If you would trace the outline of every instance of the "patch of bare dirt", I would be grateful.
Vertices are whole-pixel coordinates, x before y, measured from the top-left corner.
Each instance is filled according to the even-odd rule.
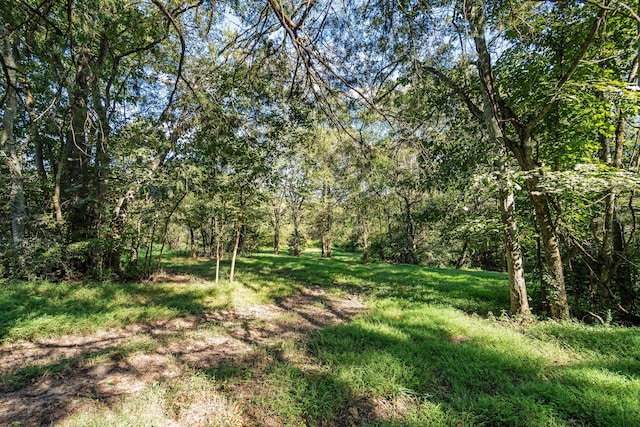
[[[465,342],[470,340],[470,338],[464,335],[454,335],[449,337],[448,336],[448,341],[454,344],[461,344]]]
[[[231,311],[218,311],[166,321],[131,325],[123,329],[105,331],[90,335],[71,335],[53,339],[44,339],[33,342],[6,343],[0,346],[0,375],[4,381],[0,385],[0,425],[12,425],[15,421],[25,426],[54,425],[90,404],[109,405],[128,396],[135,396],[151,384],[170,381],[194,370],[207,370],[232,362],[251,360],[258,349],[291,340],[299,340],[314,330],[343,322],[364,311],[364,305],[355,297],[338,298],[330,295],[319,288],[309,288],[296,295],[282,299],[273,304],[246,307]],[[221,404],[221,397],[212,395],[200,404],[191,404],[179,425],[207,425],[212,409]],[[170,281],[164,276],[155,279],[163,282],[180,283],[181,277],[172,276]],[[251,419],[246,419],[239,425],[252,425]]]

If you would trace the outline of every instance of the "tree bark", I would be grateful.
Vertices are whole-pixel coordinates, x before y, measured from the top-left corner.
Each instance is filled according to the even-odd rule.
[[[89,48],[84,47],[79,50],[77,57],[77,69],[69,109],[69,128],[66,139],[66,154],[63,161],[67,167],[63,167],[62,185],[71,192],[71,213],[68,230],[72,234],[71,241],[82,241],[92,236],[92,213],[88,202],[91,179],[88,169],[89,157],[87,127],[89,123],[88,117],[89,85],[92,76],[90,67],[91,57]]]
[[[506,258],[509,281],[510,297],[511,305],[510,310],[512,315],[529,315],[530,311],[524,274],[524,269],[522,251],[519,241],[519,231],[516,220],[515,213],[515,198],[512,190],[506,186],[499,192],[500,200],[500,207],[505,244]]]
[[[234,246],[231,263],[229,280],[230,284],[233,284],[235,269],[235,265],[238,252],[242,235],[243,219],[244,202],[243,193],[244,187],[240,187],[239,197],[240,201],[239,206],[238,221]]]
[[[149,239],[149,243],[147,247],[147,251],[146,251],[144,264],[145,274],[150,273],[151,267],[152,258],[155,235],[157,224],[159,217],[159,212],[155,212],[154,219],[151,228]]]
[[[569,311],[564,276],[564,271],[557,234],[554,225],[547,195],[539,189],[538,182],[539,178],[535,175],[529,175],[525,182],[527,186],[529,197],[531,201],[539,224],[544,252],[547,272],[547,295],[551,316],[553,319],[563,320],[569,318]]]
[[[130,258],[129,263],[134,265],[137,264],[139,253],[139,249],[141,238],[142,215],[139,215],[136,224],[136,235],[132,242],[130,254]]]
[[[193,227],[190,226],[189,228],[190,236],[190,248],[191,258],[195,259],[196,257],[196,248],[194,232]]]
[[[618,195],[616,189],[610,188],[605,198],[605,207],[602,238],[598,260],[600,264],[600,274],[599,279],[601,299],[605,301],[610,299],[610,284],[615,278],[619,289],[619,293],[622,305],[628,307],[633,304],[633,294],[630,277],[625,277],[628,270],[628,264],[624,262],[625,244],[623,226],[617,214],[617,201]],[[618,119],[614,136],[614,145],[612,154],[611,139],[603,134],[599,135],[601,146],[601,160],[604,164],[621,170],[624,168],[623,159],[625,140],[626,118],[621,114]],[[626,83],[634,83],[638,77],[638,67],[640,59],[640,51],[634,59]],[[640,35],[640,23],[638,23],[638,32]]]
[[[25,248],[25,232],[26,212],[24,186],[24,181],[20,156],[14,133],[14,121],[17,116],[17,65],[9,35],[4,34],[4,28],[0,23],[0,31],[3,35],[1,54],[6,80],[6,90],[3,121],[3,130],[0,148],[0,154],[9,170],[11,186],[10,192],[12,216],[11,220],[12,230],[12,241],[15,260],[19,275],[24,274],[26,266]]]
[[[237,227],[235,241],[232,256],[231,263],[229,280],[230,284],[233,284],[234,278],[235,269],[235,265],[239,247],[242,228],[242,224],[240,222]]]
[[[62,211],[62,178],[67,156],[67,146],[62,142],[61,145],[54,179],[54,187],[52,197],[52,204],[54,209],[54,213],[56,221],[56,226],[60,235],[64,235],[64,230],[65,222]],[[61,141],[65,140],[61,137]]]
[[[469,242],[465,239],[461,253],[455,265],[456,269],[460,269],[464,267],[467,262],[469,258],[468,251]]]
[[[279,255],[280,237],[280,227],[282,215],[282,208],[280,200],[274,200],[272,205],[273,221],[273,249],[274,255]]]
[[[222,239],[224,231],[225,226],[223,221],[219,221],[218,219],[214,217],[215,237],[215,254],[216,260],[215,283],[217,284],[219,283],[220,263],[222,256]]]

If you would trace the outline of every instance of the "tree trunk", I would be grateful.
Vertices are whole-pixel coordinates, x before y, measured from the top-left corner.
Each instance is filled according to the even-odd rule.
[[[147,247],[147,251],[146,251],[144,264],[145,274],[150,273],[152,258],[153,248],[156,229],[159,216],[159,212],[156,212],[154,218],[151,228],[149,239],[149,243]]]
[[[235,241],[233,250],[231,263],[229,280],[230,284],[233,284],[236,260],[239,247],[242,228],[242,224],[240,222],[237,227]]]
[[[194,232],[193,227],[189,226],[190,238],[190,254],[191,258],[195,259],[196,257],[196,248]]]
[[[141,240],[142,215],[139,215],[136,224],[136,235],[133,241],[131,247],[129,264],[137,264],[139,253],[139,248]]]
[[[460,269],[464,267],[467,262],[469,258],[468,251],[469,242],[465,239],[463,246],[460,257],[458,259],[455,265],[456,269]]]
[[[102,235],[105,218],[104,205],[108,191],[107,184],[109,180],[109,168],[111,163],[109,152],[110,127],[107,110],[109,103],[108,94],[103,94],[98,75],[92,79],[91,92],[94,113],[98,119],[95,125],[95,156],[91,171],[87,171],[90,177],[89,182],[90,205],[91,225],[92,230],[91,235],[102,239],[112,237],[109,235]],[[94,265],[107,263],[107,267],[116,271],[120,271],[120,262],[123,241],[118,235],[118,239],[110,242],[112,249],[107,251],[100,249],[94,256]],[[103,35],[100,46],[98,58],[94,66],[97,70],[102,69],[108,48],[107,37]]]
[[[282,208],[280,204],[275,200],[272,207],[273,213],[273,232],[274,240],[273,249],[274,255],[278,255],[279,251],[280,237],[280,226],[282,214]]]
[[[616,189],[610,188],[608,193],[605,197],[605,206],[602,231],[602,238],[600,245],[598,256],[598,261],[600,265],[599,280],[600,289],[599,290],[601,302],[606,303],[609,299],[609,294],[607,290],[612,277],[614,261],[613,258],[613,247],[614,217],[616,214]],[[601,147],[601,154],[600,159],[606,166],[612,166],[611,145],[611,139],[600,133],[599,138]],[[597,238],[597,231],[595,234],[594,238]]]
[[[216,261],[215,284],[219,283],[220,262],[222,257],[222,238],[224,231],[225,226],[222,222],[214,218],[215,233],[216,237],[215,242],[216,246],[215,251]]]
[[[209,250],[209,258],[212,259],[215,255],[215,247],[216,229],[215,218],[211,216],[210,221],[210,229]]]
[[[294,216],[293,220],[294,224],[293,241],[293,254],[294,256],[298,256],[300,255],[299,242],[299,228],[298,223],[297,216]]]
[[[625,246],[623,226],[617,214],[616,200],[618,195],[614,188],[610,188],[605,200],[605,211],[603,223],[603,234],[599,256],[599,260],[601,268],[599,282],[600,282],[602,299],[606,300],[610,299],[610,285],[614,278],[618,286],[622,305],[629,307],[633,304],[633,292],[630,277],[628,277],[628,263],[624,261]],[[625,139],[626,119],[621,115],[618,120],[614,136],[615,145],[613,155],[611,153],[611,139],[600,134],[601,150],[601,161],[608,166],[612,166],[620,170],[624,168],[623,158]],[[638,68],[640,57],[640,50],[633,62],[626,83],[634,83],[638,77]],[[636,32],[640,33],[640,21]]]
[[[43,146],[42,139],[38,133],[36,126],[38,118],[35,109],[35,104],[30,85],[26,82],[23,86],[25,97],[25,104],[29,117],[29,130],[30,138],[34,144],[34,159],[38,173],[43,201],[47,203],[49,202],[48,185],[47,187],[48,175],[45,167],[44,160]]]
[[[539,188],[539,177],[533,173],[535,166],[531,141],[530,128],[520,125],[518,129],[519,137],[519,145],[507,139],[500,123],[506,123],[499,118],[511,115],[499,101],[492,71],[491,57],[488,50],[484,32],[485,28],[484,3],[482,0],[474,0],[467,3],[466,15],[472,31],[478,57],[477,66],[482,91],[483,105],[483,116],[492,140],[506,146],[514,155],[523,171],[529,173],[525,179],[529,196],[539,223],[542,236],[542,243],[544,248],[547,271],[549,278],[549,297],[551,316],[555,319],[568,319],[569,312],[564,279],[563,266],[559,248],[559,243],[551,213],[547,194]],[[513,263],[515,269],[521,263]]]
[[[53,194],[52,195],[52,205],[53,205],[57,229],[60,234],[64,236],[64,228],[65,224],[62,209],[62,178],[68,151],[66,146],[62,141],[61,145],[56,168]],[[61,137],[61,141],[65,140]]]
[[[229,280],[230,284],[233,284],[235,269],[235,265],[238,252],[240,246],[241,236],[242,236],[244,203],[243,192],[243,187],[241,187],[239,193],[239,197],[240,201],[239,206],[238,221],[234,246],[231,263]]]
[[[535,230],[536,238],[536,267],[538,271],[538,278],[540,285],[540,295],[539,308],[543,310],[547,313],[549,312],[548,296],[548,292],[547,285],[545,281],[544,266],[542,251],[542,243],[541,234],[539,231],[539,225],[535,218],[533,218],[533,226]]]
[[[363,253],[362,260],[367,262],[368,258],[368,249],[369,245],[368,238],[368,231],[364,213],[359,211],[358,216],[358,224],[361,242],[363,249]]]
[[[386,221],[387,235],[390,242],[393,239],[392,224],[392,215],[389,206],[388,200],[383,200],[382,207],[383,211]]]
[[[294,227],[293,234],[293,242],[292,253],[295,257],[300,255],[300,229],[299,231],[300,223],[300,214],[298,206],[292,206],[292,218]]]
[[[91,207],[89,202],[91,179],[88,169],[89,160],[87,127],[89,122],[88,118],[89,82],[91,78],[91,54],[88,47],[79,49],[76,74],[69,109],[69,128],[66,139],[66,151],[63,162],[67,167],[63,167],[62,186],[71,192],[71,214],[69,218],[69,226],[67,230],[72,234],[71,241],[82,241],[91,237],[93,225]]]
[[[569,310],[565,285],[563,264],[560,252],[559,242],[553,222],[547,195],[539,189],[538,182],[538,177],[534,175],[530,175],[525,179],[527,186],[530,200],[531,200],[540,228],[542,244],[544,251],[548,278],[547,289],[547,297],[552,318],[562,320],[569,318]]]
[[[200,226],[200,231],[202,242],[202,247],[203,245],[202,252],[202,257],[206,256],[207,251],[207,247],[208,237],[207,232],[204,226]]]
[[[402,262],[413,263],[417,263],[417,249],[416,228],[411,207],[413,203],[411,201],[410,196],[405,194],[406,195],[401,196],[404,202],[405,206],[406,235],[407,241],[410,246],[410,259],[406,259]]]
[[[519,241],[519,232],[515,215],[515,208],[513,191],[505,186],[499,193],[500,199],[500,208],[503,227],[510,294],[511,305],[510,310],[512,315],[529,315],[530,311],[524,274],[522,250]]]
[[[5,34],[2,43],[2,60],[7,84],[5,97],[2,140],[0,148],[0,153],[10,173],[11,187],[10,191],[12,216],[11,220],[12,230],[12,241],[15,260],[19,275],[23,274],[26,268],[25,247],[25,229],[26,215],[24,181],[20,156],[14,134],[14,121],[17,116],[17,66],[9,36]],[[0,32],[4,34],[4,28],[0,24]]]

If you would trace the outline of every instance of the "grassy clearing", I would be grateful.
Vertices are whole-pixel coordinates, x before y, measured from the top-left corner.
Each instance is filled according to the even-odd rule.
[[[366,296],[372,312],[351,322],[319,331],[309,341],[307,351],[321,367],[315,371],[304,371],[283,361],[273,363],[269,373],[254,374],[251,380],[260,379],[277,399],[256,403],[291,423],[330,424],[359,406],[361,424],[382,425],[502,425],[550,426],[581,425],[623,426],[640,425],[640,333],[636,328],[594,327],[571,323],[540,322],[526,327],[492,315],[499,314],[509,307],[505,276],[495,273],[421,268],[403,265],[396,266],[363,264],[345,254],[328,261],[311,256],[299,258],[261,254],[243,259],[239,265],[243,282],[258,289],[268,289],[266,297],[279,288],[267,285],[275,278],[285,289],[295,290],[297,286],[321,286],[339,292],[355,292]],[[362,407],[392,405],[397,401],[412,402],[399,410],[363,413]]]
[[[360,263],[356,258],[343,253],[328,261],[311,253],[299,258],[261,254],[238,260],[237,285],[213,284],[214,262],[169,257],[164,269],[197,278],[192,284],[5,284],[0,293],[3,339],[30,338],[61,332],[121,326],[129,322],[171,317],[272,302],[311,286],[320,286],[336,294],[358,293],[366,302],[370,312],[347,322],[315,331],[302,341],[282,341],[254,346],[251,356],[214,366],[196,368],[180,378],[156,382],[135,398],[108,405],[96,403],[64,422],[69,425],[137,425],[165,425],[168,419],[181,425],[370,425],[421,426],[640,426],[640,333],[639,329],[549,322],[521,324],[500,315],[509,305],[506,277],[502,274]],[[215,324],[197,331],[202,340],[223,334],[225,330]],[[62,377],[75,368],[61,363],[42,368]],[[17,384],[40,374],[27,370],[10,380]],[[154,352],[154,345],[135,347],[136,352]]]

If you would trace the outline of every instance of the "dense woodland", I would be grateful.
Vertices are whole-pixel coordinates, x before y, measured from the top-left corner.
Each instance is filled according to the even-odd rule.
[[[638,323],[640,298],[640,240],[637,235],[640,152],[639,90],[640,6],[637,1],[596,0],[538,1],[503,0],[241,1],[170,0],[14,0],[0,4],[1,113],[0,274],[10,277],[55,280],[140,277],[155,269],[168,249],[221,260],[264,246],[297,255],[306,247],[319,246],[322,257],[331,257],[333,246],[362,253],[362,260],[508,271],[512,315],[534,314],[604,323],[606,319]]]

